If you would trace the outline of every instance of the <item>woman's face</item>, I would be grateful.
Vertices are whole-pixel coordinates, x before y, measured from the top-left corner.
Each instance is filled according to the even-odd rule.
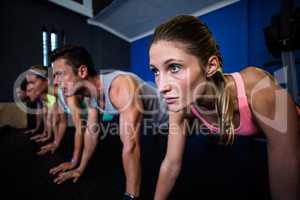
[[[149,52],[150,62],[150,68],[155,76],[155,80],[159,90],[164,98],[167,104],[170,111],[179,111],[186,107],[195,101],[204,91],[204,87],[206,82],[206,78],[204,74],[204,67],[199,65],[199,61],[197,57],[188,53],[184,44],[180,42],[168,41],[161,40],[152,44]]]
[[[32,84],[28,84],[26,88],[26,95],[32,103],[34,101],[37,99],[37,95],[34,94],[33,89],[33,85]]]
[[[32,89],[30,96],[31,95],[30,99],[35,100],[40,97],[44,94],[48,86],[48,84],[47,80],[40,78],[39,78],[35,75],[30,73],[26,75],[26,77],[28,84]]]

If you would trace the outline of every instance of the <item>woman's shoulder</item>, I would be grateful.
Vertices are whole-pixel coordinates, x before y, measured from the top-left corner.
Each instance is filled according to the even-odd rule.
[[[271,74],[270,74],[266,71],[260,68],[253,66],[248,66],[239,72],[243,79],[246,84],[252,84],[265,78],[271,78],[273,81],[273,78]]]
[[[263,88],[272,87],[276,85],[278,85],[277,84],[273,76],[268,72],[260,68],[252,66],[249,66],[239,72],[244,82],[246,93],[253,90],[257,90]]]
[[[272,105],[274,102],[274,98],[275,92],[279,87],[276,82],[273,76],[266,71],[260,68],[251,66],[252,67],[247,67],[244,69],[240,71],[240,76],[241,75],[244,82],[246,95],[250,104],[256,104],[256,102],[259,102],[259,105]]]

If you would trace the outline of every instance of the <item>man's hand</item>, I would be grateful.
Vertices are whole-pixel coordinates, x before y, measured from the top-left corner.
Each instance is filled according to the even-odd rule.
[[[50,143],[41,147],[40,151],[36,154],[39,155],[41,156],[44,155],[49,152],[51,152],[52,155],[58,147],[58,145],[54,142],[52,143]]]
[[[54,183],[59,184],[60,184],[68,180],[69,179],[73,179],[73,183],[76,183],[78,179],[79,179],[82,174],[81,170],[78,169],[78,168],[67,172],[62,173],[61,172],[58,176],[54,181]]]
[[[48,173],[55,175],[55,174],[64,172],[68,170],[74,169],[76,167],[76,163],[74,162],[67,162],[63,163],[49,170],[51,171]]]

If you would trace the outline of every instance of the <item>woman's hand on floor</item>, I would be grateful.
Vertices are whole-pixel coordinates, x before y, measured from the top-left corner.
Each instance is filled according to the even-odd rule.
[[[46,142],[50,140],[51,139],[51,135],[49,134],[44,137],[39,138],[34,141],[38,142]]]
[[[43,133],[35,135],[35,136],[30,137],[30,140],[32,140],[36,141],[41,138],[48,136],[47,135],[44,131]]]
[[[41,156],[46,154],[50,152],[51,152],[52,155],[56,150],[58,148],[57,143],[56,145],[55,142],[51,143],[50,143],[41,147],[40,151],[36,154]]]
[[[73,183],[76,183],[82,174],[81,170],[79,170],[78,168],[67,172],[60,173],[57,178],[54,179],[54,183],[59,184],[60,184],[68,180],[69,179],[73,179]]]
[[[74,169],[76,167],[76,163],[72,162],[67,162],[63,163],[55,167],[50,170],[50,174],[53,174],[54,175],[58,173],[62,173],[69,170]]]

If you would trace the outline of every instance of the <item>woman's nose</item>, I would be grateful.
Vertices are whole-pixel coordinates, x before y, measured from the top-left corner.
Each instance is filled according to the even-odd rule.
[[[163,80],[159,82],[158,87],[160,93],[164,94],[170,91],[171,89],[172,88],[170,83],[166,81]]]

